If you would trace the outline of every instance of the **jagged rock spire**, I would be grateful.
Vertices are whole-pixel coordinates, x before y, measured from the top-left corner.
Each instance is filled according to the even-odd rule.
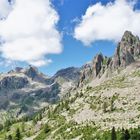
[[[126,31],[123,36],[120,42],[119,42],[114,55],[112,59],[112,67],[114,68],[121,67],[125,67],[135,61],[135,60],[140,54],[140,41],[138,37],[133,35],[130,31]]]
[[[29,68],[26,69],[25,74],[32,79],[34,79],[37,75],[38,77],[38,73],[39,73],[37,68],[33,66],[29,65]]]
[[[97,54],[94,58],[93,63],[93,67],[95,76],[97,76],[99,73],[102,67],[103,62],[104,58],[102,54],[103,53],[101,53]]]
[[[125,67],[130,64],[132,63],[140,57],[140,41],[138,36],[134,36],[130,31],[125,31],[123,36],[122,37],[121,41],[119,42],[116,48],[115,54],[111,58],[105,57],[100,53],[95,56],[90,66],[89,64],[87,69],[87,67],[83,67],[80,80],[79,85],[83,85],[80,83],[82,83],[88,79],[90,79],[90,77],[95,78],[98,76],[99,77],[104,73],[106,69],[115,69],[121,67]]]

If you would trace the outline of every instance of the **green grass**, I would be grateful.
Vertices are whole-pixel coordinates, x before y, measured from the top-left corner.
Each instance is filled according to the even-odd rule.
[[[119,77],[115,77],[110,80],[106,81],[98,86],[97,86],[93,88],[89,90],[91,91],[88,91],[88,93],[94,92],[97,93],[101,92],[103,90],[113,88],[126,88],[129,84],[129,82],[127,82],[127,77],[123,76],[117,76]]]
[[[133,75],[131,76],[136,77],[140,77],[140,70],[137,70],[131,74]]]

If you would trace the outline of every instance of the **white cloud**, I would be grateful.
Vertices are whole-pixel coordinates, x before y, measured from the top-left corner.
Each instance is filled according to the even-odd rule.
[[[13,4],[13,9],[9,14],[6,20],[4,20],[0,21],[0,35],[5,41],[5,42],[0,48],[1,56],[6,59],[14,61],[26,62],[27,63],[32,64],[36,66],[41,66],[49,63],[52,61],[46,59],[46,55],[51,54],[58,54],[62,52],[61,36],[59,32],[56,27],[59,20],[59,16],[55,10],[52,6],[50,0],[16,0],[14,6]]]
[[[140,10],[134,10],[135,2],[137,1],[131,0],[129,2],[126,0],[117,0],[113,3],[108,3],[107,5],[103,5],[100,3],[98,3],[87,8],[85,15],[82,16],[80,23],[76,25],[74,32],[74,37],[78,40],[82,41],[87,46],[97,40],[104,40],[119,41],[125,30],[129,30],[136,34],[140,36]]]
[[[11,10],[13,8],[9,5],[8,0],[0,0],[0,19],[2,19],[6,17],[7,17],[7,16]]]
[[[52,63],[52,60],[51,59],[47,59],[45,60],[41,60],[35,61],[31,61],[30,64],[38,67],[48,64]]]

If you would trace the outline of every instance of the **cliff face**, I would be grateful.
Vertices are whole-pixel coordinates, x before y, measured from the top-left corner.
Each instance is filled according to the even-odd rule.
[[[76,68],[72,67],[60,70],[54,76],[50,77],[48,77],[38,71],[38,69],[32,66],[30,66],[27,68],[22,68],[18,67],[11,71],[7,73],[3,74],[0,75],[0,102],[1,100],[0,108],[4,108],[3,107],[7,101],[8,103],[6,109],[9,109],[14,107],[15,109],[15,105],[16,103],[16,108],[21,108],[26,105],[26,110],[30,110],[28,111],[31,112],[36,108],[40,109],[39,108],[43,105],[41,104],[54,103],[65,97],[65,95],[73,90],[83,86],[97,78],[98,79],[108,70],[115,70],[122,67],[123,68],[138,60],[140,55],[140,41],[138,37],[133,35],[130,31],[126,31],[123,36],[120,42],[119,42],[114,55],[110,58],[107,57],[100,53],[96,55],[92,61],[86,64],[80,68]]]
[[[0,82],[0,90],[5,89],[12,89],[10,90],[15,89],[20,89],[28,85],[29,82],[27,78],[25,77],[21,77],[11,76],[7,76],[3,78],[2,78]]]
[[[39,72],[37,68],[32,66],[28,66],[30,67],[24,68],[16,67],[15,69],[10,71],[7,73],[0,74],[0,111],[4,109],[8,111],[9,110],[14,110],[15,114],[19,115],[24,113],[27,114],[31,114],[35,112],[48,104],[53,104],[60,100],[65,94],[75,87],[76,87],[76,84],[79,79],[80,75],[80,70],[81,69],[72,67],[58,71],[53,77],[48,77],[44,75],[45,74]]]
[[[138,60],[140,56],[140,41],[138,36],[134,36],[130,31],[126,31],[123,36],[121,40],[118,44],[115,51],[114,55],[110,58],[107,57],[102,55],[101,53],[96,55],[93,60],[87,68],[87,63],[84,67],[83,65],[83,68],[80,80],[79,85],[83,85],[82,82],[84,82],[91,78],[91,79],[95,79],[97,77],[101,77],[107,69],[110,70],[114,70],[122,67],[123,68],[124,68],[134,62]]]
[[[139,58],[140,52],[140,41],[138,37],[133,35],[131,32],[127,31],[126,31],[123,36],[121,40],[118,44],[117,49],[116,47],[116,51],[112,59],[112,62],[111,67],[115,68],[120,67],[125,67],[130,64],[132,63]]]
[[[104,58],[102,54],[97,54],[99,55],[96,55],[93,61],[93,67],[94,75],[97,76],[100,72],[102,68]]]

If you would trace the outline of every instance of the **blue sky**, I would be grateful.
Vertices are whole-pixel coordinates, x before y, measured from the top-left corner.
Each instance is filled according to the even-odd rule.
[[[23,61],[19,61],[24,59],[18,55],[14,53],[20,47],[17,44],[18,40],[16,37],[16,43],[7,43],[2,49],[0,58],[4,63],[7,62],[7,58],[11,62],[8,62],[11,65],[2,66],[3,62],[1,65],[0,71],[4,72],[16,66],[26,67],[29,64],[44,64],[44,59],[52,61],[49,65],[46,65],[39,67],[39,70],[48,75],[53,75],[57,71],[63,68],[71,67],[72,66],[79,67],[86,63],[86,62],[91,61],[96,54],[101,52],[106,56],[112,56],[115,50],[117,43],[121,38],[125,30],[131,30],[135,34],[140,35],[140,31],[132,25],[126,26],[129,22],[130,24],[129,19],[136,17],[138,19],[133,23],[138,23],[140,22],[138,18],[140,16],[139,12],[140,4],[138,1],[133,4],[133,0],[128,1],[126,0],[116,0],[117,2],[109,0],[51,0],[52,5],[51,10],[52,10],[51,14],[56,16],[53,20],[51,28],[55,26],[55,28],[48,31],[54,31],[55,36],[51,36],[52,38],[57,37],[55,38],[58,42],[58,47],[55,52],[46,54],[43,56],[43,61],[41,56],[38,61],[36,58],[35,61],[29,57]],[[11,28],[11,26],[4,26],[0,24],[0,30],[10,41],[9,37],[12,33],[8,33],[1,27]],[[113,15],[116,15],[113,10],[115,7],[118,11],[118,6],[120,12],[115,19],[116,19],[117,23],[112,21]],[[5,9],[3,8],[7,7],[8,11],[2,10],[0,12],[0,16],[3,15],[9,14],[11,9],[5,5],[1,8]],[[85,13],[89,10],[94,11],[95,15],[93,13],[89,16]],[[19,47],[9,51],[11,46],[12,48],[15,44]],[[127,20],[124,24],[120,24],[122,18]],[[18,58],[17,61],[13,61],[14,55]],[[112,5],[108,6],[105,5],[112,1]],[[16,30],[20,37],[21,30]],[[127,17],[126,12],[133,14]],[[112,9],[112,15],[107,13]],[[33,39],[32,43],[33,45],[37,43]],[[7,23],[14,23],[10,19]],[[42,52],[42,51],[37,55],[37,59]],[[35,4],[30,10],[34,10],[34,9]],[[33,13],[31,16],[37,17]],[[50,37],[47,33],[45,32],[43,33]],[[29,51],[33,49],[31,48],[26,50]],[[62,34],[61,39],[58,37]],[[17,52],[19,55],[22,51]],[[96,22],[100,24],[100,26],[97,25]],[[32,35],[31,35],[31,37],[37,37]],[[12,52],[14,54],[11,58]],[[86,18],[81,17],[84,15]],[[49,46],[51,43],[46,44]],[[122,1],[126,1],[123,4]],[[102,4],[96,4],[100,2]],[[105,25],[101,24],[105,22]],[[42,49],[44,47],[42,43]],[[23,2],[28,2],[27,0]],[[107,21],[109,16],[109,21]],[[18,20],[17,24],[20,22]],[[100,12],[101,18],[99,15]],[[104,17],[103,20],[101,17]],[[29,0],[30,2],[33,0]],[[45,0],[41,0],[42,2]],[[96,21],[98,18],[98,22]],[[20,0],[18,1],[24,1]],[[50,8],[50,6],[47,7]]]
[[[64,50],[63,50],[62,54],[58,55],[53,55],[49,56],[53,59],[54,62],[47,67],[47,70],[45,67],[41,69],[43,71],[52,75],[53,74],[59,69],[68,67],[72,66],[79,67],[86,63],[87,62],[92,60],[96,54],[101,52],[102,53],[107,56],[111,56],[113,55],[117,44],[115,42],[111,41],[97,41],[93,43],[92,44],[90,47],[85,47],[81,42],[76,40],[70,35],[64,34],[63,39]],[[91,5],[98,3],[96,2],[101,2],[102,4],[106,4],[109,2],[113,2],[113,0],[64,0],[62,5],[61,0],[53,0],[53,4],[57,10],[60,16],[60,21],[58,25],[59,30],[62,30],[63,28],[67,28],[63,31],[69,32],[73,32],[74,26],[74,25],[71,21],[77,17],[79,18],[85,13],[87,8]],[[136,4],[137,8],[138,8],[138,3]]]
[[[50,55],[50,59],[51,57],[53,61],[49,66],[41,68],[39,69],[42,71],[50,75],[52,75],[58,70],[64,68],[73,66],[78,67],[79,67],[92,60],[96,54],[101,52],[105,55],[108,56],[112,56],[114,52],[116,45],[114,42],[110,41],[97,41],[93,43],[90,47],[86,47],[79,41],[78,41],[72,37],[73,36],[68,34],[64,32],[67,32],[72,33],[74,28],[74,23],[71,21],[77,17],[80,18],[85,12],[89,5],[95,4],[95,3],[100,1],[96,0],[64,0],[62,4],[61,1],[62,0],[53,0],[53,4],[58,12],[60,16],[60,20],[58,26],[58,27],[60,31],[64,30],[63,43],[64,48],[62,53],[58,55]],[[102,0],[101,2],[104,4],[105,4],[109,1],[107,0]]]

